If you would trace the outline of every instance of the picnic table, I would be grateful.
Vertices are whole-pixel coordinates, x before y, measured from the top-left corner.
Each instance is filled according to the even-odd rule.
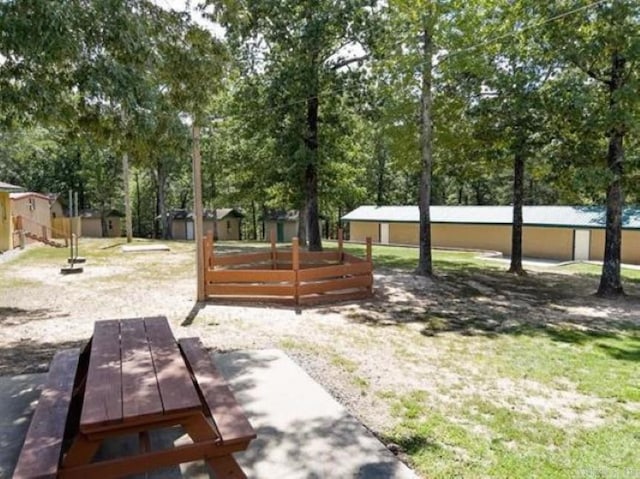
[[[206,461],[217,479],[246,477],[231,454],[246,449],[256,434],[234,397],[226,382],[214,365],[198,338],[176,340],[165,317],[153,318],[101,321],[96,322],[91,340],[82,352],[70,350],[58,352],[52,362],[48,378],[33,416],[14,474],[14,479],[38,477],[79,478],[115,478],[202,459]],[[105,440],[137,434],[139,446],[137,452],[125,456],[103,460],[93,460]],[[149,434],[153,429],[181,427],[191,439],[191,443],[158,450],[152,450]]]

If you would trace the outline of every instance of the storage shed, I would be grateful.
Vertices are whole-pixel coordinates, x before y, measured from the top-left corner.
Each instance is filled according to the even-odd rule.
[[[604,251],[605,225],[606,211],[604,207],[594,206],[524,206],[523,211],[523,256],[561,260],[602,260]],[[430,210],[431,220],[432,246],[438,248],[448,248],[497,251],[509,256],[511,250],[512,206],[432,206]],[[344,216],[342,220],[349,223],[350,241],[364,241],[368,235],[378,244],[418,245],[419,241],[419,210],[417,206],[362,206]],[[640,207],[626,207],[623,212],[622,263],[640,264]]]
[[[231,208],[221,208],[215,210],[215,230],[214,227],[214,212],[210,210],[205,210],[203,214],[203,228],[205,233],[209,231],[215,231],[216,240],[241,240],[241,222],[245,215],[237,209]],[[170,213],[172,238],[178,240],[194,240],[194,230],[193,213],[186,210],[175,210]]]
[[[125,215],[116,210],[111,210],[104,212],[105,230],[103,230],[102,221],[103,214],[97,210],[84,210],[79,212],[81,220],[81,236],[86,237],[93,237],[97,238],[106,237],[121,237],[121,220]]]
[[[12,203],[10,199],[10,195],[23,191],[21,187],[0,181],[0,252],[6,251],[12,249],[13,245],[13,230],[12,207]]]
[[[22,230],[27,236],[26,241],[29,243],[35,241],[31,238],[37,238],[48,239],[52,236],[51,231],[51,217],[49,196],[35,192],[15,192],[10,194],[11,206],[11,213],[15,222],[19,222],[17,228]],[[17,247],[19,243],[19,239],[16,234],[13,238],[13,246]]]
[[[294,210],[284,211],[279,210],[275,211],[270,211],[262,217],[264,234],[264,240],[268,241],[271,237],[272,232],[274,232],[276,237],[276,242],[289,242],[298,235],[298,223],[299,215],[298,211]]]

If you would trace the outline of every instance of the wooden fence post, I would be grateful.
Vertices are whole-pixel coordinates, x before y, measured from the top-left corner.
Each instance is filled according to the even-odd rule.
[[[344,262],[343,241],[343,232],[342,228],[338,228],[338,262],[341,264],[345,263]]]
[[[292,268],[294,271],[294,294],[295,304],[298,305],[299,303],[299,244],[299,240],[296,236],[292,240]]]
[[[277,269],[277,259],[276,238],[276,233],[274,229],[271,229],[270,233],[271,251],[271,255],[272,269]]]
[[[207,286],[207,274],[210,269],[213,269],[214,258],[213,257],[213,235],[210,231],[201,239],[202,243],[203,261],[202,265],[198,265],[199,268],[201,268],[202,282],[202,299],[198,300],[205,300],[208,295]]]
[[[212,231],[208,231],[205,237],[204,246],[204,259],[205,271],[208,269],[213,269],[215,264],[215,260],[213,248],[214,246],[214,237]]]

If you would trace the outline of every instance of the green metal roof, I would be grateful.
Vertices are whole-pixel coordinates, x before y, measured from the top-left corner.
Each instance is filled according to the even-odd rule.
[[[533,226],[585,228],[604,228],[606,221],[606,209],[602,206],[523,206],[523,225]],[[445,223],[510,225],[512,221],[513,210],[512,206],[430,206],[431,223]],[[362,206],[341,217],[345,221],[378,222],[398,222],[419,223],[419,210],[417,206]],[[640,229],[640,207],[627,207],[622,211],[623,229]]]
[[[20,192],[24,191],[24,188],[14,185],[0,181],[0,192],[7,192],[9,193]]]

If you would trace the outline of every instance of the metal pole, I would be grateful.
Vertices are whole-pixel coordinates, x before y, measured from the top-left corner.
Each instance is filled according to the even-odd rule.
[[[73,220],[73,194],[72,190],[69,190],[69,227],[70,259],[73,259],[74,255],[73,252],[74,248],[73,233],[74,235]]]

